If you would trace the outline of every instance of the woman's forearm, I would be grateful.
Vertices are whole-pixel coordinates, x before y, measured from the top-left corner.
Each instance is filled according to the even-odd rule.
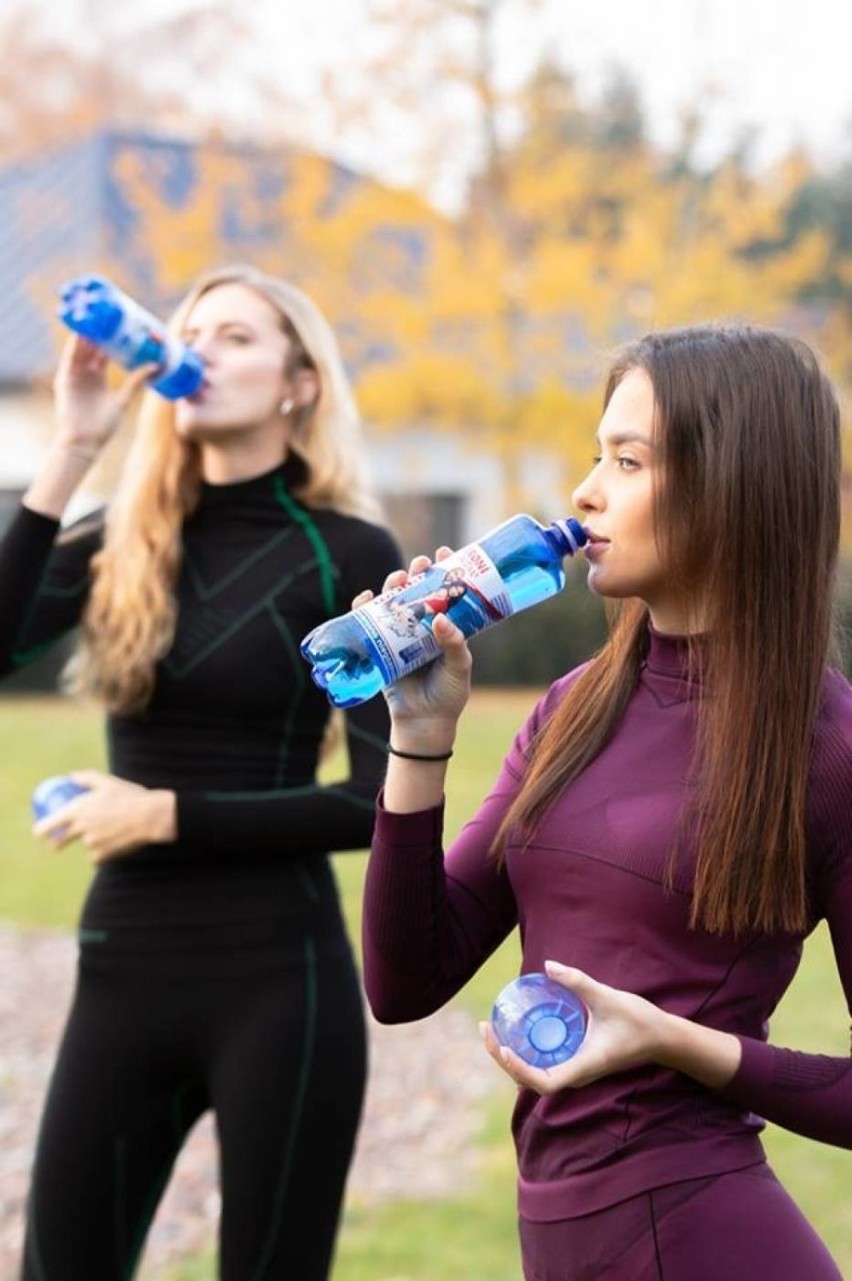
[[[40,474],[32,482],[23,497],[23,504],[29,509],[42,515],[60,520],[67,505],[85,475],[92,465],[95,455],[84,446],[56,443],[51,450]]]
[[[447,766],[447,761],[430,762],[401,760],[390,755],[384,790],[384,805],[389,812],[400,814],[414,813],[433,808],[442,802]]]
[[[739,1066],[742,1052],[740,1041],[732,1034],[713,1029],[673,1014],[664,1014],[660,1032],[660,1047],[655,1057],[660,1064],[677,1070],[713,1089],[720,1089],[731,1081]]]
[[[437,723],[419,727],[410,726],[403,722],[392,725],[389,744],[397,751],[410,754],[405,756],[389,752],[387,773],[384,788],[384,806],[389,812],[401,814],[418,812],[435,807],[442,802],[449,757],[452,751],[455,735],[455,724]],[[422,759],[433,756],[439,759]]]

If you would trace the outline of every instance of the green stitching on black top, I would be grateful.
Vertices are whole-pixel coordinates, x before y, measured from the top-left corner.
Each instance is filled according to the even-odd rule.
[[[333,617],[337,613],[336,570],[326,542],[308,511],[294,500],[287,492],[283,479],[280,475],[274,478],[273,485],[276,500],[291,518],[295,522],[302,527],[317,556],[323,600],[329,616]]]

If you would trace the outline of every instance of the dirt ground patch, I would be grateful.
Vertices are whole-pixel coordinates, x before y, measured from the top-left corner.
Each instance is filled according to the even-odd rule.
[[[495,1071],[480,1047],[474,1020],[463,1011],[448,1008],[419,1023],[387,1028],[370,1021],[371,1065],[366,1104],[348,1195],[353,1201],[374,1202],[401,1196],[424,1198],[445,1195],[463,1187],[475,1168],[476,1152],[471,1140],[480,1122],[484,1097],[495,1088]],[[65,934],[0,927],[0,1276],[10,1280],[17,1276],[23,1232],[24,1209],[39,1117],[73,985],[75,962],[75,941]],[[205,1116],[195,1128],[180,1157],[150,1235],[139,1281],[155,1281],[166,1265],[214,1245],[219,1211],[214,1133],[211,1119]]]

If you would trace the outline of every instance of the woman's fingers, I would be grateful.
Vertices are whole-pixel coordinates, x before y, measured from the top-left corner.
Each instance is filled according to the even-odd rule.
[[[76,815],[73,811],[69,814],[68,809],[75,803],[71,801],[60,809],[40,820],[31,829],[33,836],[47,841],[58,851],[79,838],[79,829],[76,819]]]
[[[424,554],[417,555],[410,561],[408,569],[400,569],[387,576],[383,585],[383,591],[401,588],[407,585],[409,580],[424,573],[437,563],[442,562],[454,554],[453,549],[443,544],[436,551],[434,561],[428,556]]]
[[[470,665],[471,661],[470,653],[466,644],[466,637],[459,627],[445,614],[439,614],[432,620],[432,631],[433,635],[440,645],[445,657],[450,659],[458,668],[465,668]]]
[[[54,380],[54,387],[58,390],[77,384],[100,370],[107,360],[104,354],[82,337],[75,335],[63,345],[57,365]]]
[[[545,960],[544,968],[549,978],[575,993],[582,1000],[586,1000],[603,990],[603,986],[579,969],[551,960]]]
[[[116,406],[120,413],[126,410],[134,396],[148,379],[154,376],[161,367],[155,363],[148,363],[137,368],[130,372],[116,393]]]
[[[479,1028],[486,1050],[502,1070],[519,1086],[533,1089],[542,1094],[551,1092],[551,1085],[547,1070],[543,1069],[533,1068],[507,1047],[500,1044],[491,1024],[487,1022],[480,1022]]]

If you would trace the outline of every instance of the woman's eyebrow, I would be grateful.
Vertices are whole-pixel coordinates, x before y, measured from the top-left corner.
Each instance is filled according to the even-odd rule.
[[[604,444],[612,446],[619,446],[628,443],[638,443],[644,445],[650,449],[656,449],[655,442],[645,434],[637,431],[624,430],[606,435],[605,439],[601,441],[600,435],[596,434],[595,438],[599,445]]]

